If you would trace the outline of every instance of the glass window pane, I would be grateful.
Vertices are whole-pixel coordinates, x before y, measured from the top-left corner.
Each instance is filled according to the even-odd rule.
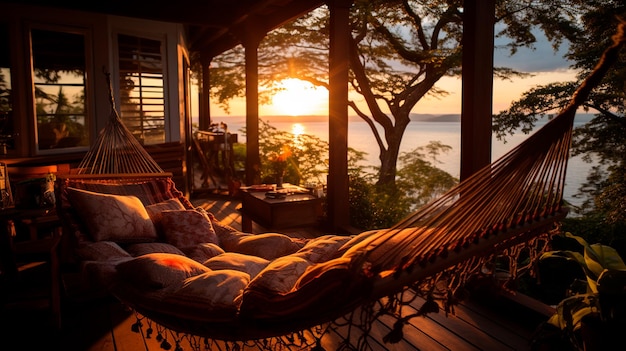
[[[120,77],[120,115],[125,125],[139,141],[145,144],[165,143],[165,107],[163,63],[163,58],[161,52],[161,41],[120,34],[118,39]]]
[[[11,82],[10,47],[8,26],[4,23],[0,23],[0,155],[5,155],[7,151],[15,149],[14,134],[13,107],[13,102]]]
[[[85,87],[86,81],[85,39],[84,35],[80,34],[38,29],[32,29],[31,33],[33,64],[33,78],[35,89],[36,121],[39,150],[85,146],[89,146],[88,133],[88,119],[86,115]]]

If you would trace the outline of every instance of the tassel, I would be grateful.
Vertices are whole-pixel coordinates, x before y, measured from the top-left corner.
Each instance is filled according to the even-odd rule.
[[[388,334],[383,337],[383,342],[388,343],[392,343],[392,344],[400,342],[403,338],[403,325],[404,325],[402,321],[399,320],[394,323],[394,325],[392,329]]]
[[[310,350],[312,351],[327,351],[321,346],[321,342],[318,338],[316,341],[316,345]]]
[[[142,323],[139,321],[138,321],[131,326],[131,330],[135,333],[139,333],[142,326]]]
[[[171,349],[171,345],[165,338],[161,343],[160,347],[165,350],[169,350]]]

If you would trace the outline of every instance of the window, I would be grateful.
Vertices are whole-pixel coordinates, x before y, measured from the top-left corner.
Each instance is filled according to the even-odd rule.
[[[31,32],[31,51],[33,59],[32,71],[35,93],[36,127],[37,145],[39,151],[54,149],[62,149],[89,145],[89,119],[86,113],[85,89],[86,85],[86,73],[85,38],[84,34],[33,28]]]
[[[15,146],[14,138],[13,103],[11,80],[10,50],[8,25],[0,22],[0,155],[6,155],[8,150],[13,150]]]
[[[120,102],[120,115],[125,125],[142,144],[155,144],[165,142],[165,105],[164,82],[164,63],[162,51],[162,41],[121,34],[118,34]]]

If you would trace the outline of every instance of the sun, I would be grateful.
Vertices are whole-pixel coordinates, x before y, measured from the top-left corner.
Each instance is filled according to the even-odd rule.
[[[289,78],[281,81],[279,84],[284,89],[275,95],[272,100],[274,112],[279,115],[297,116],[314,115],[326,115],[328,110],[328,93],[326,89],[315,86],[308,82],[293,78]]]

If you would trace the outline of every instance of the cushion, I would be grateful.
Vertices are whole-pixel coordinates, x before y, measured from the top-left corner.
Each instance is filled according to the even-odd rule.
[[[309,267],[314,264],[302,258],[289,256],[284,256],[273,261],[250,282],[249,287],[251,289],[274,292],[282,294],[290,292],[300,277]]]
[[[82,246],[77,249],[77,253],[78,257],[82,260],[93,261],[106,261],[121,258],[131,257],[131,255],[119,246],[117,243],[109,241],[100,241],[98,242],[92,242]]]
[[[206,260],[224,253],[225,251],[219,246],[215,244],[211,243],[202,243],[192,247],[185,248],[185,255],[203,264]]]
[[[68,187],[68,197],[71,204],[77,211],[80,217],[87,227],[89,234],[94,241],[112,241],[120,243],[147,242],[157,240],[157,234],[153,223],[140,200],[136,196],[102,194]]]
[[[228,269],[240,271],[249,274],[250,278],[254,278],[260,272],[271,262],[259,257],[236,253],[232,252],[228,252],[209,259],[203,263],[207,267],[213,270],[219,270]]]
[[[224,247],[224,244],[232,240],[237,241],[237,238],[243,234],[251,234],[249,233],[244,233],[236,229],[231,226],[221,223],[214,215],[214,214],[199,206],[194,209],[206,215],[210,220],[212,224],[213,228],[217,235],[220,243],[220,246]],[[224,250],[229,251],[228,248]]]
[[[194,210],[170,210],[168,211],[163,211],[161,215],[161,222],[165,239],[169,243],[179,248],[183,249],[193,247],[201,243],[212,243],[218,245],[218,239],[214,231],[210,220],[203,214]]]
[[[185,206],[191,205],[181,192],[176,189],[173,180],[169,178],[155,178],[139,180],[130,180],[126,182],[121,182],[116,179],[100,179],[96,180],[74,179],[65,179],[66,187],[77,188],[94,192],[118,195],[132,195],[138,197],[145,206],[161,202],[173,198],[177,198],[182,202],[186,202]]]
[[[186,279],[181,287],[164,297],[155,308],[161,308],[187,319],[201,320],[206,319],[213,321],[221,319],[227,320],[231,320],[236,317],[237,311],[241,301],[241,296],[250,279],[246,273],[233,270],[221,270],[219,271],[211,271]]]
[[[151,205],[145,206],[146,211],[152,220],[158,233],[162,233],[163,232],[161,220],[162,218],[162,212],[168,210],[185,210],[185,208],[181,202],[176,198],[172,198],[174,199],[169,199],[162,202],[156,203]]]
[[[131,256],[136,257],[151,253],[169,253],[173,254],[184,255],[184,253],[179,249],[171,244],[158,242],[153,242],[151,243],[142,243],[132,244],[125,247],[126,250]]]
[[[351,238],[347,236],[331,235],[326,235],[311,240],[301,249],[296,253],[294,255],[315,263],[324,262],[339,256],[344,252],[338,250]]]
[[[210,271],[210,269],[195,261],[185,256],[167,253],[154,253],[141,256],[117,265],[117,271],[120,277],[124,280],[146,287],[158,289],[171,286],[177,287],[181,285],[185,279]]]
[[[244,236],[232,250],[233,251],[241,253],[260,257],[271,260],[294,253],[304,246],[304,241],[300,241],[283,234],[273,233],[267,233],[263,234]]]

